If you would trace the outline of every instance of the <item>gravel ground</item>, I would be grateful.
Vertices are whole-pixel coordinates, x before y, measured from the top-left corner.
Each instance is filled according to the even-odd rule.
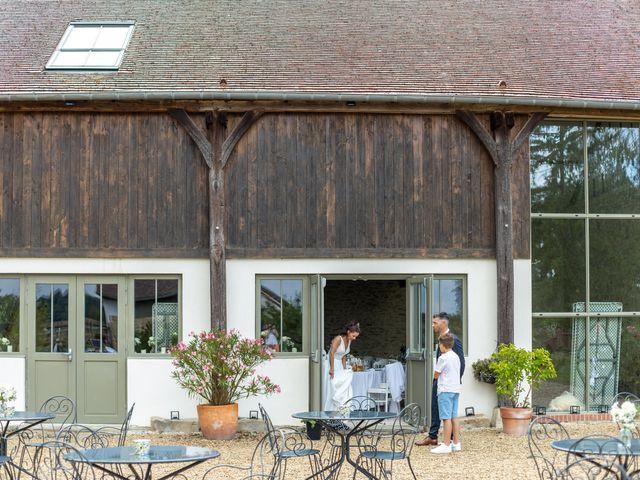
[[[414,446],[411,457],[418,479],[436,479],[440,480],[453,479],[476,480],[499,479],[528,479],[535,480],[537,477],[533,461],[527,458],[529,454],[526,437],[511,437],[491,428],[469,428],[463,430],[461,436],[463,451],[445,455],[430,454],[430,447]],[[220,452],[221,456],[186,472],[186,479],[202,479],[205,472],[215,465],[228,464],[248,467],[254,449],[258,442],[262,438],[262,434],[240,434],[232,441],[207,441],[198,434],[189,435],[171,434],[154,434],[143,432],[132,432],[129,437],[128,444],[139,438],[150,438],[153,444],[178,445],[188,445],[212,448]],[[578,438],[589,434],[600,433],[616,435],[617,430],[614,424],[606,422],[564,424],[571,436]],[[304,459],[295,459],[288,463],[286,478],[293,479],[304,479],[310,472],[308,462]],[[223,479],[236,480],[245,477],[241,472],[225,469],[212,472],[205,480]],[[400,480],[412,478],[405,462],[394,463],[394,478]],[[352,479],[353,469],[346,465],[340,473],[340,480]],[[153,474],[157,479],[161,474],[176,470],[174,465],[170,470],[162,466],[156,466]],[[321,449],[325,440],[314,442],[314,447]]]

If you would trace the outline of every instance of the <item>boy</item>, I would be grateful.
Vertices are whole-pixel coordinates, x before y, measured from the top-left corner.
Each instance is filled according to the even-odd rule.
[[[446,333],[439,337],[438,343],[441,354],[434,369],[434,377],[437,381],[437,396],[440,418],[443,422],[443,433],[444,441],[430,452],[440,454],[461,450],[459,435],[459,421],[457,417],[459,393],[461,389],[460,368],[460,361],[457,354],[453,352],[454,338],[452,334]],[[450,441],[453,432],[453,442]]]

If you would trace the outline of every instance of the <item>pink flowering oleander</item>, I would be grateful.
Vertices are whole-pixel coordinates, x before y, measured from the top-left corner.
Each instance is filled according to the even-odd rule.
[[[190,333],[188,341],[180,343],[170,350],[173,360],[174,370],[172,374],[177,383],[187,391],[189,395],[202,398],[209,405],[221,405],[235,403],[240,399],[256,395],[268,395],[281,392],[280,388],[268,376],[256,374],[256,367],[272,358],[271,352],[264,348],[262,340],[248,339],[242,338],[238,330],[226,332],[221,330],[208,332]]]

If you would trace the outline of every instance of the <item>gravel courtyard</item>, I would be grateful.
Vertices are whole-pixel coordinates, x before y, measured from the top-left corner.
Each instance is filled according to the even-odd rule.
[[[511,437],[490,428],[463,429],[462,436],[463,451],[447,455],[436,455],[429,452],[429,447],[415,446],[411,456],[415,471],[419,479],[463,479],[467,480],[508,479],[537,479],[535,468],[531,460],[527,458],[529,454],[526,437]],[[134,432],[130,437],[131,442],[137,438],[150,438],[155,444],[186,444],[212,448],[220,451],[220,457],[188,472],[188,479],[200,479],[206,470],[217,464],[248,465],[254,448],[262,434],[242,434],[232,441],[206,441],[199,435],[188,435],[168,434],[158,435],[138,433]],[[569,423],[564,424],[572,437],[579,437],[590,434],[601,433],[616,435],[617,431],[614,424],[607,422]],[[287,470],[287,478],[296,479],[304,479],[309,473],[307,460],[290,461]],[[401,462],[394,466],[394,478],[401,480],[411,478],[408,468]],[[236,479],[244,478],[242,473],[225,470],[211,476],[207,479],[221,478]],[[346,466],[341,472],[340,479],[351,479],[353,470]],[[322,441],[314,442],[314,447],[322,448]]]

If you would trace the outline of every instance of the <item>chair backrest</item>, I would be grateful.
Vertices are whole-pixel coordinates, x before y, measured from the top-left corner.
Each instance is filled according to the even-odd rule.
[[[110,446],[110,441],[111,435],[104,433],[100,430],[93,430],[86,426],[78,424],[73,424],[63,427],[57,434],[55,440],[72,446],[81,449],[106,448]]]
[[[40,480],[75,480],[79,479],[88,480],[96,480],[96,475],[91,465],[87,463],[67,460],[66,456],[71,454],[78,459],[84,459],[82,453],[71,445],[58,441],[50,441],[36,445],[31,468],[33,469],[31,473]]]
[[[529,449],[540,478],[551,478],[549,470],[555,471],[559,468],[558,459],[564,456],[561,452],[554,450],[549,447],[550,443],[557,440],[569,439],[570,437],[565,428],[556,419],[546,416],[538,416],[530,422],[527,433]]]
[[[379,406],[374,399],[368,396],[360,395],[362,396],[355,396],[349,399],[343,404],[349,407],[350,411],[379,411]]]
[[[570,462],[558,472],[557,476],[552,478],[563,480],[605,480],[615,478],[615,479],[628,480],[629,476],[624,467],[614,462],[605,462],[595,461],[590,458],[583,457]]]
[[[281,443],[277,437],[278,433],[277,433],[269,416],[263,406],[259,403],[258,405],[260,413],[265,425],[266,435],[269,444],[269,448],[276,457],[280,454],[280,447]]]
[[[41,406],[39,410],[40,412],[53,414],[56,416],[50,422],[55,434],[68,423],[76,423],[77,419],[77,413],[75,403],[67,397],[63,396],[53,396],[46,400]],[[56,430],[55,426],[56,424],[60,426]]]
[[[421,419],[421,409],[418,404],[412,403],[403,408],[394,422],[392,427],[391,444],[391,450],[395,453],[403,453],[406,457],[410,456],[416,437],[419,431]]]
[[[127,437],[131,419],[135,407],[135,403],[133,403],[130,408],[123,422],[118,440],[118,446],[124,446],[126,442]]]

